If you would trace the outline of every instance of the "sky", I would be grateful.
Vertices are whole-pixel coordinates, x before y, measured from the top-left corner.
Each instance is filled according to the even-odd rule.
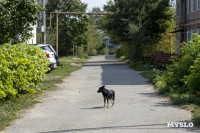
[[[81,0],[82,2],[88,4],[88,8],[87,11],[91,11],[93,9],[91,8],[97,7],[101,7],[99,8],[103,9],[103,5],[104,5],[110,0]]]

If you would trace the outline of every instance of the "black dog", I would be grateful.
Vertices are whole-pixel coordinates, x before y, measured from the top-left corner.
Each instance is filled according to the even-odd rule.
[[[109,109],[109,99],[111,101],[112,105],[113,108],[115,97],[115,92],[113,90],[109,90],[105,89],[105,86],[102,86],[102,88],[101,86],[97,92],[98,93],[102,93],[102,94],[104,98],[104,106],[105,108],[106,99],[107,101],[107,106]]]

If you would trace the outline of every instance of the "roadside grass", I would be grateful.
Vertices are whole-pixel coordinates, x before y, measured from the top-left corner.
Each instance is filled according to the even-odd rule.
[[[134,62],[135,61],[131,62],[130,62],[129,66],[132,68],[136,71],[151,71],[152,69],[153,68],[147,66],[150,66],[150,63],[143,63],[142,61],[138,61]],[[145,66],[146,66],[146,67],[145,68]]]
[[[153,83],[153,79],[155,78],[155,72],[151,71],[146,71],[139,74],[141,75],[145,78],[149,80],[148,81],[149,83]]]
[[[20,117],[20,115],[23,109],[24,110],[30,108],[37,103],[39,103],[39,101],[37,99],[42,92],[46,90],[54,90],[56,86],[55,85],[56,83],[60,83],[65,76],[69,76],[71,72],[78,70],[82,67],[80,66],[73,66],[68,62],[76,62],[78,61],[71,58],[73,57],[62,57],[61,59],[60,57],[60,61],[62,65],[63,66],[59,66],[54,70],[49,73],[47,73],[47,76],[44,81],[42,85],[38,86],[41,90],[42,91],[38,91],[34,94],[21,94],[15,98],[7,100],[3,102],[0,102],[0,131],[4,129],[8,126],[12,124],[10,123],[15,119],[21,118]],[[85,59],[86,58],[78,60],[80,62],[84,62],[89,58]]]
[[[39,102],[36,99],[38,95],[40,92],[35,93],[37,94],[29,94],[23,95],[25,94],[20,94],[17,98],[8,100],[4,102],[1,102],[0,105],[0,130],[2,130],[6,127],[9,126],[14,119],[20,118],[19,114],[18,116],[19,111],[23,109],[27,109],[34,105],[35,104]]]
[[[129,64],[130,68],[132,68],[136,71],[144,71],[139,74],[141,75],[145,78],[149,80],[148,81],[149,83],[153,83],[153,80],[155,76],[155,72],[154,72],[152,67],[149,66],[152,66],[150,62],[144,63],[142,62],[144,61],[138,61],[134,62],[130,62]]]
[[[179,107],[181,108],[192,112],[192,121],[194,122],[195,126],[200,127],[200,97],[189,95],[191,94],[178,94],[172,93],[174,94],[162,95],[164,96],[168,96],[170,99],[172,104],[177,105],[181,106]],[[148,79],[148,81],[149,83],[153,83],[153,79],[155,78],[156,74],[152,69],[153,68],[143,67],[151,64],[147,63],[145,64],[141,61],[135,61],[137,62],[132,62],[128,65],[136,71],[144,71],[140,73],[144,78]],[[161,68],[158,69],[162,71],[163,71],[167,70],[163,67]]]
[[[195,110],[194,108],[192,112],[193,112],[192,118],[194,122],[195,125],[199,127],[200,127],[200,106],[196,107]]]
[[[84,58],[79,58],[71,56],[67,56],[69,57],[66,57],[68,63],[83,63],[92,57]]]
[[[195,126],[200,127],[200,98],[196,96],[192,96],[191,94],[169,94],[169,96],[171,100],[172,104],[181,106],[181,108],[192,112],[192,119],[195,125]]]

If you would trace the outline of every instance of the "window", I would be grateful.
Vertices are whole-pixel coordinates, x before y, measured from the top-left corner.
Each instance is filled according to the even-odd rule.
[[[187,34],[187,38],[186,42],[189,43],[190,38],[191,36],[190,37],[190,32],[188,31],[185,33]]]
[[[190,0],[191,2],[191,12],[194,12],[195,10],[195,0]]]
[[[197,0],[197,10],[200,10],[200,0]]]
[[[190,0],[187,0],[187,13],[190,13]]]

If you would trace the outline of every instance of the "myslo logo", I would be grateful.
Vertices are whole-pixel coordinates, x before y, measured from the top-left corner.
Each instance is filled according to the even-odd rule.
[[[188,128],[189,127],[190,128],[194,126],[195,125],[191,122],[167,122],[167,127],[171,128],[169,127],[182,128]]]

